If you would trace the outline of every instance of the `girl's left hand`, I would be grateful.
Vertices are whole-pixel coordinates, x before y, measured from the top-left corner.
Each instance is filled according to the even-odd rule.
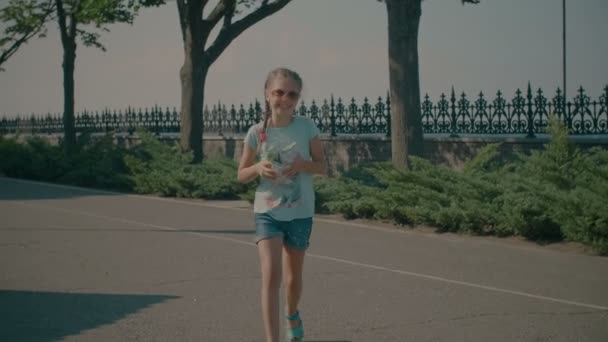
[[[290,166],[283,171],[282,175],[286,177],[291,177],[295,175],[304,169],[306,162],[299,154],[294,160]]]

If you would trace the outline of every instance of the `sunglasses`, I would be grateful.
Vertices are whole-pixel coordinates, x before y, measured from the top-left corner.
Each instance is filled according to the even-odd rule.
[[[286,92],[286,91],[280,89],[276,89],[271,91],[271,94],[273,97],[282,98],[285,96],[291,100],[295,100],[299,98],[300,94],[299,92],[293,91]]]

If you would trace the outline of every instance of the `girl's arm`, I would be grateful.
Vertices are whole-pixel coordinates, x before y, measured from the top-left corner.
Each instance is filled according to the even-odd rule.
[[[276,179],[277,175],[276,171],[272,170],[272,164],[268,161],[264,160],[256,163],[255,160],[256,153],[248,144],[244,143],[243,146],[243,153],[239,164],[237,176],[238,181],[242,183],[247,183],[253,181],[258,175],[272,179]]]
[[[319,137],[320,136],[315,136],[310,142],[310,148],[312,160],[311,161],[307,161],[298,157],[288,169],[283,172],[283,175],[290,177],[295,174],[299,172],[308,172],[306,173],[325,175],[327,174],[327,169],[323,147],[323,145]]]

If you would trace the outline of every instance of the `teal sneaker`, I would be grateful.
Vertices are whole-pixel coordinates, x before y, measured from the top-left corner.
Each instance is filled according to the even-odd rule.
[[[297,311],[291,316],[287,315],[286,317],[288,321],[299,321],[299,325],[293,328],[292,328],[290,324],[287,325],[287,342],[301,342],[304,336],[303,322],[301,320],[299,311]]]

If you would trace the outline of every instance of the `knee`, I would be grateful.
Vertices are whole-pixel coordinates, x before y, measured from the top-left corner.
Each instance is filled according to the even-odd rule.
[[[285,286],[290,287],[292,287],[301,286],[302,280],[302,279],[301,275],[293,274],[289,274],[285,275],[283,280],[285,284]]]
[[[263,278],[263,287],[268,290],[277,290],[280,288],[281,280],[281,272],[276,270],[271,269],[264,271]]]

